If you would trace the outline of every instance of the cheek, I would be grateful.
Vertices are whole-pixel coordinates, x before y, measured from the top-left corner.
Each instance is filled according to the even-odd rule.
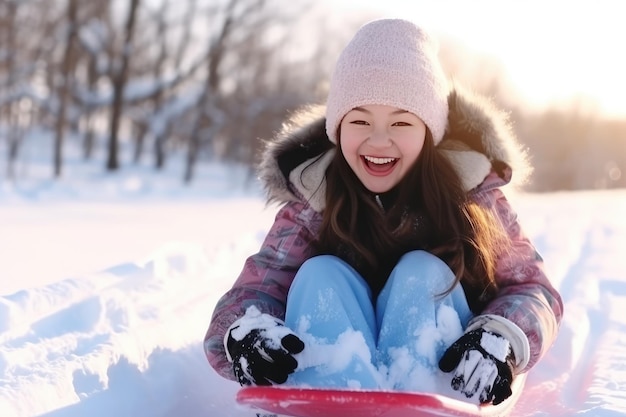
[[[424,142],[422,141],[415,141],[413,144],[412,149],[412,153],[416,158],[420,154],[423,148]]]
[[[396,141],[396,144],[400,150],[404,157],[411,160],[411,162],[417,159],[423,148],[425,140],[425,136],[413,135],[407,135],[406,137],[400,138]]]
[[[411,164],[413,164],[418,158],[421,153],[423,147],[423,143],[414,144],[410,148],[406,150],[404,154],[410,163]]]
[[[343,133],[340,138],[340,147],[341,151],[346,159],[348,160],[356,158],[358,154],[358,149],[361,142],[355,135],[347,134]]]

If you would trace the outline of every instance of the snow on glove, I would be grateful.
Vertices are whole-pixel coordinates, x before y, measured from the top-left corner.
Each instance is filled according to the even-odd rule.
[[[252,306],[247,309],[246,314],[231,325],[225,336],[224,342],[228,359],[233,365],[234,374],[241,385],[262,385],[283,384],[287,379],[288,375],[294,372],[298,364],[293,354],[300,353],[304,348],[304,343],[289,329],[279,320],[267,314],[262,314],[256,307]]]
[[[439,365],[440,369],[445,372],[450,372],[456,369],[451,385],[454,390],[462,392],[470,399],[478,393],[480,403],[488,403],[499,404],[512,394],[511,387],[513,376],[511,363],[512,359],[511,347],[508,341],[498,334],[480,328],[468,332],[462,336],[453,344],[449,347],[440,360]]]

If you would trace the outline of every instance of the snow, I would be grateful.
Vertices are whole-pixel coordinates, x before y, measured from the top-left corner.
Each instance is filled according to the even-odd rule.
[[[242,341],[252,330],[263,330],[263,334],[271,343],[271,347],[276,348],[280,345],[282,337],[289,333],[280,321],[267,314],[261,314],[263,313],[254,305],[247,308],[244,316],[231,325],[229,333],[232,338],[237,341]]]
[[[346,369],[353,362],[353,358],[358,358],[369,369],[363,370],[378,380],[382,386],[382,377],[378,375],[378,370],[371,363],[371,354],[363,335],[360,331],[348,330],[339,335],[335,343],[329,343],[323,339],[318,339],[307,333],[303,333],[300,328],[297,333],[301,335],[306,347],[304,351],[297,355],[298,363],[298,370],[303,370],[314,366],[321,377],[339,372]],[[357,380],[349,380],[348,387],[355,389],[361,388],[361,383]],[[307,387],[307,384],[300,383],[299,386]]]
[[[504,363],[510,351],[510,345],[508,341],[504,338],[494,334],[488,332],[482,333],[480,344],[484,350],[492,355],[497,359]]]
[[[203,355],[202,342],[215,302],[239,274],[245,257],[257,250],[276,213],[276,206],[265,206],[258,188],[242,188],[242,171],[216,163],[202,167],[193,186],[182,187],[176,163],[159,175],[146,168],[127,168],[111,177],[83,167],[69,167],[72,174],[57,182],[36,179],[35,170],[29,170],[30,181],[0,183],[0,378],[0,416],[76,417],[81,416],[257,416],[256,412],[233,404],[238,384],[221,379],[210,367]],[[626,248],[626,190],[542,194],[509,194],[524,226],[545,259],[549,275],[565,299],[565,318],[556,344],[530,374],[514,416],[562,416],[583,415],[605,417],[626,413]],[[342,340],[360,355],[359,337],[349,333]]]

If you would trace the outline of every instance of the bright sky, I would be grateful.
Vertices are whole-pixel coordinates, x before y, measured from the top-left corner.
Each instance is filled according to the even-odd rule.
[[[622,21],[626,13],[626,2],[618,0],[569,1],[563,0],[530,0],[524,1],[498,0],[417,0],[413,1],[397,0],[335,0],[330,3],[334,12],[349,15],[368,9],[383,17],[402,17],[413,21],[436,34],[456,38],[475,52],[492,55],[501,62],[516,89],[532,104],[542,106],[549,103],[563,104],[574,97],[592,97],[597,103],[596,108],[613,116],[626,117],[626,56],[625,52],[626,28]]]

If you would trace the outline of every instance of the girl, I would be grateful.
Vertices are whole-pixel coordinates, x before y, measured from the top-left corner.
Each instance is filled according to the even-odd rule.
[[[506,119],[485,101],[457,89],[449,90],[433,41],[410,21],[383,18],[362,26],[339,57],[331,81],[324,115],[291,120],[277,139],[268,145],[259,170],[270,200],[283,204],[259,252],[249,257],[233,287],[217,303],[204,343],[209,362],[220,375],[246,385],[284,384],[376,389],[443,390],[424,381],[423,376],[449,373],[448,384],[460,394],[484,403],[498,403],[510,396],[512,378],[535,365],[555,339],[562,314],[562,300],[545,275],[542,260],[521,229],[500,188],[510,182],[513,167],[524,173],[526,158],[508,128]]]

